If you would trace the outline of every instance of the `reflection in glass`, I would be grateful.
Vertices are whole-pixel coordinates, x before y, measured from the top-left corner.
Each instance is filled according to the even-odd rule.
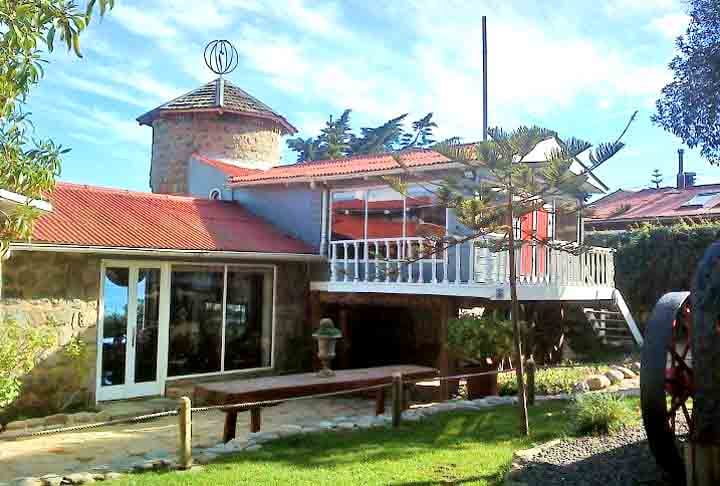
[[[157,362],[159,319],[160,269],[146,269],[140,268],[138,272],[137,297],[136,337],[135,346],[135,383],[156,381],[157,375]]]
[[[177,376],[221,371],[223,290],[224,266],[174,266],[171,275],[170,308],[168,362],[168,376]]]
[[[368,196],[367,227],[367,234],[368,239],[395,238],[403,237],[405,233],[403,216],[404,212],[404,199],[403,195],[388,187],[369,191]]]
[[[432,192],[434,186],[427,185],[412,185],[408,187],[408,196],[406,201],[407,215],[406,228],[407,236],[412,237],[418,236],[425,237],[444,237],[446,229],[446,209],[438,204],[436,196]]]
[[[129,268],[106,268],[103,283],[103,323],[101,385],[106,386],[121,385],[125,383],[125,373],[129,292]]]
[[[225,344],[225,370],[247,369],[270,366],[271,336],[271,322],[270,317],[272,287],[266,288],[266,284],[272,283],[269,277],[266,281],[264,273],[239,270],[228,267],[227,282]]]
[[[332,241],[353,240],[365,239],[365,199],[366,195],[364,191],[350,191],[346,192],[337,192],[333,193],[332,202],[332,233],[331,237]]]

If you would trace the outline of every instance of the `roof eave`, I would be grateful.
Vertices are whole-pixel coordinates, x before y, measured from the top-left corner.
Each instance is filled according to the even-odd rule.
[[[152,126],[153,121],[162,116],[167,115],[193,113],[214,113],[219,114],[228,113],[269,120],[279,124],[283,127],[285,131],[284,135],[294,135],[299,131],[285,119],[279,116],[274,116],[260,113],[236,110],[230,108],[217,106],[218,107],[202,108],[172,109],[157,108],[146,113],[137,118],[136,121],[141,125]]]
[[[20,194],[3,189],[0,189],[0,210],[6,211],[17,206],[27,205],[41,212],[48,212],[52,211],[52,205],[47,201],[36,199],[32,199]]]
[[[210,259],[214,258],[221,259],[256,260],[295,261],[323,261],[326,257],[313,253],[260,252],[242,251],[222,251],[179,249],[155,248],[111,247],[104,246],[64,244],[31,242],[14,242],[9,246],[12,251],[31,251],[112,255],[139,256],[149,256],[171,258],[185,258],[189,257]]]

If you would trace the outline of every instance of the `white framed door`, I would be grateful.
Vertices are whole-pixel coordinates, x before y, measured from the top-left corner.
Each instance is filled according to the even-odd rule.
[[[168,298],[166,290],[169,278],[168,266],[162,263],[144,262],[105,261],[101,267],[98,339],[97,378],[96,395],[98,401],[112,400],[154,395],[161,395],[164,390],[165,364],[164,354],[167,340]]]

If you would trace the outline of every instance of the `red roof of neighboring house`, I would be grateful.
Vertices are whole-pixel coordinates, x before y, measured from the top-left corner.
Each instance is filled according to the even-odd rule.
[[[231,177],[239,177],[247,175],[254,172],[258,172],[260,169],[252,169],[240,167],[223,161],[209,158],[201,155],[197,153],[193,153],[192,156],[197,160],[205,164],[220,170],[221,171]]]
[[[592,212],[588,222],[627,222],[686,217],[720,216],[720,184],[694,186],[679,190],[673,187],[643,189],[635,192],[619,190],[604,197],[591,204],[590,208]],[[694,197],[702,195],[701,204],[687,205]]]
[[[58,183],[49,197],[54,210],[40,217],[34,226],[33,243],[126,248],[243,252],[310,254],[315,252],[308,245],[283,233],[267,222],[249,213],[236,203],[232,202],[138,192],[66,183]]]
[[[239,177],[230,177],[230,185],[250,185],[266,183],[276,183],[289,182],[299,179],[309,179],[336,176],[366,174],[391,170],[401,168],[391,154],[380,154],[376,155],[367,155],[353,156],[341,159],[308,162],[277,166],[265,171],[259,171]],[[435,151],[423,149],[418,149],[399,153],[401,162],[408,167],[415,168],[449,163],[451,160]]]

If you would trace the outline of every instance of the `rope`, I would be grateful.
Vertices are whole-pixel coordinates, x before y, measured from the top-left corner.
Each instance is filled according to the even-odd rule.
[[[287,402],[331,397],[368,391],[374,391],[391,387],[391,383],[355,388],[333,392],[291,397],[283,399],[268,400],[240,403],[194,407],[190,409],[191,413],[203,413],[215,410],[246,409],[272,406]],[[146,422],[166,417],[179,415],[178,409],[127,418],[116,419],[95,423],[23,433],[5,438],[0,434],[0,438],[7,440],[16,440],[25,438],[45,436],[57,434],[84,431],[108,426]],[[431,377],[409,380],[403,380],[403,384],[415,384],[428,381],[445,381],[466,379],[472,377],[494,375],[505,373],[516,372],[515,368],[506,369],[456,375]],[[579,364],[568,365],[538,366],[535,370],[587,367],[593,365]]]
[[[178,410],[171,410],[167,411],[127,418],[117,419],[94,423],[61,428],[49,429],[38,431],[19,434],[8,438],[7,440],[14,440],[31,437],[35,437],[88,430],[108,426],[127,424],[131,424],[150,421],[165,417],[178,415]]]

